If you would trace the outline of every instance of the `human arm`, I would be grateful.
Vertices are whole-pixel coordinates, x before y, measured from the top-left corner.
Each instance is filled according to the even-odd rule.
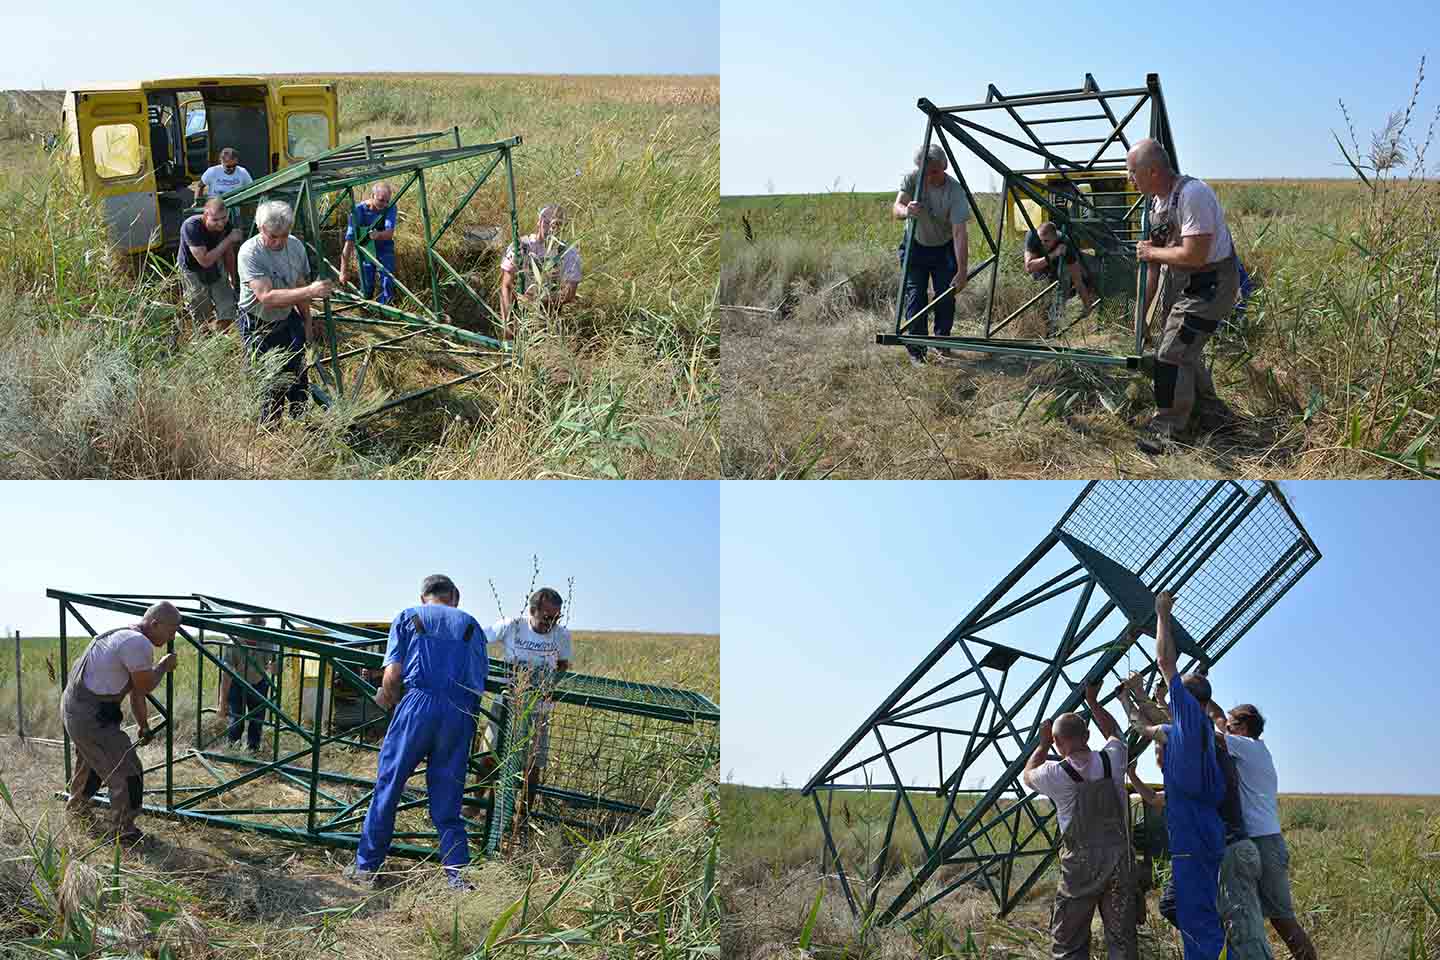
[[[1035,773],[1047,760],[1053,741],[1053,723],[1050,719],[1041,724],[1039,742],[1027,761],[1022,777],[1027,787],[1035,789],[1032,781]]]
[[[967,223],[963,221],[952,225],[952,236],[957,264],[957,268],[953,283],[954,288],[957,294],[968,284],[968,228]]]
[[[1187,270],[1195,270],[1207,263],[1213,237],[1209,234],[1184,235],[1179,246],[1160,247],[1148,241],[1138,241],[1136,248],[1137,258],[1142,261],[1166,265]]]
[[[1174,641],[1171,620],[1174,598],[1170,591],[1162,591],[1156,597],[1156,660],[1163,678],[1170,684],[1172,691],[1178,683],[1177,677],[1177,653]]]
[[[1119,725],[1109,711],[1098,702],[1100,685],[1098,681],[1086,686],[1084,695],[1086,703],[1101,734],[1108,739],[1120,737],[1121,731]]]
[[[1136,765],[1133,761],[1127,768],[1127,774],[1131,784],[1144,803],[1156,809],[1163,809],[1165,803],[1164,798],[1140,778],[1136,770]]]
[[[387,225],[382,230],[372,231],[370,235],[375,242],[382,242],[392,240],[397,228],[398,209],[392,206],[383,213],[382,222]]]
[[[333,284],[329,281],[318,280],[302,286],[291,288],[274,288],[268,279],[256,277],[247,282],[261,308],[272,309],[303,305],[307,307],[312,299],[328,297],[333,290]]]
[[[1117,690],[1117,695],[1120,701],[1129,721],[1131,730],[1140,736],[1150,739],[1162,744],[1166,742],[1168,734],[1163,725],[1153,725],[1148,723],[1138,704],[1130,687],[1122,683]]]
[[[348,283],[348,277],[349,263],[355,252],[355,245],[353,239],[347,238],[343,243],[339,266],[338,279],[339,284],[344,285]]]
[[[909,193],[903,190],[898,192],[892,207],[893,218],[901,220],[918,216],[921,210],[921,204],[914,201]]]
[[[148,702],[145,695],[137,688],[132,690],[129,696],[131,708],[139,729],[139,735],[142,739],[150,735],[148,723]]]
[[[1226,712],[1214,701],[1213,697],[1205,704],[1205,710],[1208,717],[1212,720],[1215,725],[1217,732],[1223,737],[1229,735],[1228,726],[1226,720]]]
[[[515,296],[514,290],[515,280],[513,270],[506,270],[502,269],[501,284],[501,318],[502,324],[508,326]]]
[[[242,241],[242,235],[238,229],[232,229],[227,235],[215,248],[208,250],[201,246],[187,242],[187,246],[193,258],[199,263],[202,268],[208,268],[224,260],[231,249],[239,245]]]
[[[1147,271],[1146,281],[1146,285],[1142,315],[1148,319],[1152,303],[1158,290],[1159,278],[1159,269],[1152,269]]]
[[[384,709],[391,709],[398,703],[403,695],[403,667],[399,662],[387,664],[384,671],[382,682],[374,697],[374,701]]]

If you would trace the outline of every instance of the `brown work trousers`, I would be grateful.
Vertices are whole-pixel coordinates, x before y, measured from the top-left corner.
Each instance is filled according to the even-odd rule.
[[[121,728],[120,702],[130,693],[130,683],[117,695],[96,695],[83,684],[84,669],[94,645],[94,641],[70,672],[61,702],[63,725],[75,748],[75,764],[69,788],[68,809],[78,811],[85,809],[102,784],[108,787],[112,827],[122,834],[132,831],[143,801],[143,768],[130,738]]]
[[[1084,781],[1065,760],[1061,762],[1068,775],[1079,784],[1075,807],[1062,839],[1060,855],[1060,876],[1052,916],[1052,957],[1056,960],[1089,960],[1092,919],[1098,906],[1105,934],[1109,960],[1138,960],[1135,900],[1127,815],[1109,771],[1109,757],[1101,752],[1106,774],[1094,781]]]
[[[1233,253],[1227,258],[1189,272],[1168,266],[1162,270],[1160,295],[1164,323],[1156,354],[1154,389],[1157,412],[1151,422],[1152,430],[1172,435],[1181,433],[1188,427],[1192,413],[1222,413],[1225,408],[1217,396],[1210,371],[1204,359],[1204,346],[1233,310],[1239,287],[1238,261]]]

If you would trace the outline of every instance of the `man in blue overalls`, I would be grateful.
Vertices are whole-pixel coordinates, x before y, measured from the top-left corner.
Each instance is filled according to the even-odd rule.
[[[488,666],[485,635],[475,618],[457,608],[461,594],[450,577],[432,574],[422,583],[421,604],[402,611],[392,622],[384,664],[384,678],[374,700],[385,709],[395,708],[379,755],[375,791],[364,824],[355,862],[344,871],[345,878],[373,883],[388,852],[393,834],[396,811],[407,781],[421,761],[426,761],[426,781],[431,817],[438,834],[441,856],[451,887],[470,890],[458,870],[469,862],[468,838],[460,814],[479,695],[484,688]]]
[[[1216,754],[1214,729],[1205,711],[1211,695],[1209,680],[1197,673],[1179,676],[1170,616],[1174,597],[1163,591],[1156,598],[1157,663],[1168,684],[1172,723],[1139,728],[1138,732],[1164,745],[1162,765],[1166,802],[1166,819],[1172,863],[1177,925],[1181,933],[1185,960],[1224,960],[1227,944],[1218,911],[1219,875],[1225,851],[1225,829],[1219,808],[1225,797],[1227,783]]]
[[[392,187],[384,181],[374,184],[369,197],[354,206],[344,238],[338,279],[341,285],[348,283],[349,265],[352,254],[357,257],[363,296],[382,304],[390,304],[394,298],[395,251],[394,238],[398,209],[392,202]],[[357,253],[357,245],[373,255],[381,264],[377,283],[377,270],[374,262],[368,257]]]

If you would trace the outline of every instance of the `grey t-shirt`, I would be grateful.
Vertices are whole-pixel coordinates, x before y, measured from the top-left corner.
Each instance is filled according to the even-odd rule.
[[[922,209],[916,220],[915,241],[928,246],[937,246],[953,242],[952,225],[966,223],[970,211],[963,189],[957,180],[946,174],[943,186],[936,188],[927,184],[921,199]],[[913,201],[916,197],[918,171],[912,170],[903,177],[899,190]]]
[[[238,254],[238,269],[241,292],[238,306],[240,311],[251,314],[262,313],[262,322],[266,324],[282,321],[289,313],[292,307],[265,308],[261,310],[248,282],[253,279],[269,279],[273,289],[295,288],[306,285],[309,281],[308,259],[302,242],[292,234],[288,237],[286,247],[279,251],[271,251],[264,244],[262,235],[258,233],[242,245]]]

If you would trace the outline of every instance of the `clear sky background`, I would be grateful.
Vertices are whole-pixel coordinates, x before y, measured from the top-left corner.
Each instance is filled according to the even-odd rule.
[[[910,0],[884,5],[846,0],[798,0],[781,4],[752,0],[725,0],[721,14],[722,129],[722,195],[844,190],[894,191],[924,136],[924,116],[914,105],[922,95],[940,106],[983,101],[989,82],[1008,94],[1080,87],[1087,70],[1103,88],[1142,87],[1147,73],[1159,73],[1183,170],[1199,177],[1228,178],[1351,176],[1330,134],[1346,130],[1337,100],[1344,98],[1364,145],[1392,111],[1405,109],[1421,55],[1429,52],[1431,78],[1422,90],[1415,133],[1420,140],[1440,101],[1440,5],[1430,0],[1402,0],[1373,9],[1327,0],[1300,5],[1216,0],[1201,7],[1169,1],[1037,8],[1025,12],[1013,4],[940,4]],[[999,189],[985,164],[960,161],[975,190]],[[1002,158],[1033,168],[1039,158],[1004,147]],[[1144,136],[1148,114],[1143,110],[1134,122]]]
[[[407,5],[364,0],[313,4],[268,0],[241,0],[230,5],[183,5],[155,0],[69,0],[63,3],[0,0],[0,18],[9,42],[0,69],[0,88],[66,88],[75,83],[177,76],[299,72],[447,72],[575,74],[654,73],[715,74],[718,70],[719,0],[672,4],[661,0],[548,0],[542,5],[472,3],[467,0],[427,0]]]
[[[32,635],[54,635],[59,627],[56,603],[43,595],[49,586],[83,592],[206,593],[335,620],[387,619],[418,600],[420,582],[428,573],[447,573],[462,590],[462,606],[488,625],[498,613],[487,579],[493,579],[507,614],[520,614],[531,582],[531,556],[540,555],[540,582],[566,593],[566,578],[575,577],[570,623],[572,629],[718,633],[718,486],[717,482],[533,483],[511,482],[254,482],[6,483],[0,501],[0,622]],[[103,614],[93,625],[117,625]]]
[[[870,481],[819,485],[726,482],[721,490],[722,682],[726,703],[721,732],[723,776],[740,784],[801,786],[968,611],[1044,537],[1084,486],[1062,481],[897,483]],[[1417,482],[1311,481],[1281,485],[1324,557],[1211,671],[1219,704],[1254,702],[1268,718],[1264,738],[1275,756],[1283,792],[1440,792],[1440,765],[1426,760],[1433,752],[1433,678],[1440,674],[1440,645],[1435,644],[1436,533],[1440,528],[1440,485]],[[986,630],[985,637],[1003,643],[1021,640]],[[1159,779],[1148,754],[1141,773]],[[935,683],[959,670],[932,675]],[[1051,650],[1058,633],[1043,639]]]

